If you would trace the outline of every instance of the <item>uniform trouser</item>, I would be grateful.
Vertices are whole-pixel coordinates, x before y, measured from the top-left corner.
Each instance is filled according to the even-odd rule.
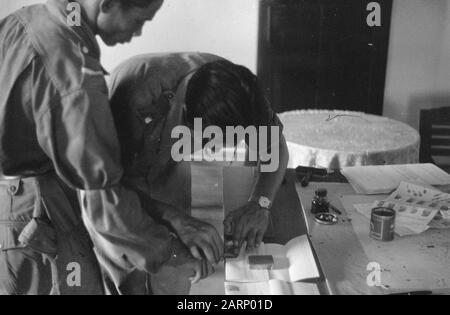
[[[46,294],[104,294],[104,290],[100,270],[90,240],[82,222],[76,193],[63,184],[54,174],[37,177],[9,180],[0,180],[0,294],[5,295]]]

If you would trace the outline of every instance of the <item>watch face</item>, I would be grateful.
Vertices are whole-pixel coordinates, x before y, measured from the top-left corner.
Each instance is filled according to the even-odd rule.
[[[271,204],[271,202],[268,198],[264,197],[261,197],[259,200],[259,205],[264,208],[269,208]]]

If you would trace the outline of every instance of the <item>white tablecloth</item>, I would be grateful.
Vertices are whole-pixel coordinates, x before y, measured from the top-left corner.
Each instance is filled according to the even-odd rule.
[[[306,166],[335,169],[350,166],[418,163],[419,157],[420,135],[415,129],[401,122],[384,117],[355,112],[345,111],[304,110],[284,113],[279,116],[284,125],[284,134],[288,143],[290,155],[289,167]]]

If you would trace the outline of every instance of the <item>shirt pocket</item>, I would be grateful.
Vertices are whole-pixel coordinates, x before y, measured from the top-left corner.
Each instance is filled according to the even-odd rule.
[[[31,220],[34,209],[34,203],[32,200],[31,196],[23,196],[23,187],[20,180],[9,180],[0,182],[0,249],[3,250],[13,249],[22,246],[18,240],[20,233],[29,222]]]

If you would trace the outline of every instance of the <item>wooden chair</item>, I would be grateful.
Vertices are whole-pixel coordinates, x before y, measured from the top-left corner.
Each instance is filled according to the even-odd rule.
[[[433,163],[435,164],[450,174],[450,107],[443,107],[441,108],[422,110],[420,116],[420,133],[421,137],[420,160],[421,163]]]

